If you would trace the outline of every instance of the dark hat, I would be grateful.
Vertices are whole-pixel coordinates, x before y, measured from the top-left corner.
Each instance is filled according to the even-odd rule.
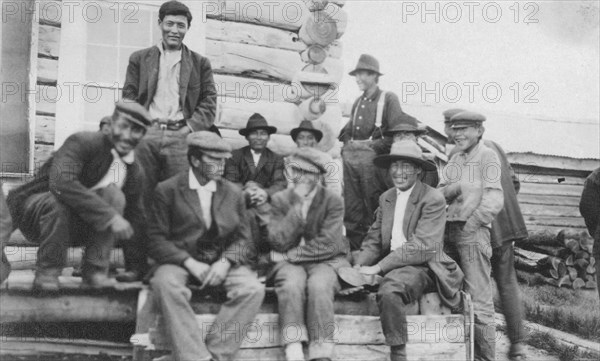
[[[418,120],[415,118],[405,113],[401,113],[393,118],[391,123],[394,124],[391,128],[387,129],[384,133],[385,136],[392,136],[398,132],[411,132],[417,135],[425,134],[428,131],[423,127],[419,127]]]
[[[189,147],[196,147],[201,149],[203,153],[215,158],[231,158],[232,146],[216,134],[209,131],[199,131],[188,134],[186,141]]]
[[[162,4],[159,10],[159,20],[163,20],[165,16],[170,15],[181,15],[186,16],[188,22],[188,26],[191,25],[192,15],[187,5],[175,0],[171,0],[173,1],[168,1]]]
[[[314,134],[315,137],[317,142],[320,142],[323,136],[323,134],[320,130],[313,127],[313,122],[308,120],[303,120],[297,128],[293,128],[290,133],[293,140],[295,142],[298,135],[300,131],[308,131]]]
[[[466,111],[463,109],[457,108],[453,108],[447,110],[442,113],[444,117],[444,121],[445,123],[449,123],[451,118],[455,115],[457,114]]]
[[[104,116],[100,121],[99,125],[101,129],[104,124],[110,124],[111,122],[112,117],[110,116]]]
[[[151,125],[152,119],[149,113],[143,106],[136,102],[132,101],[126,101],[120,100],[115,103],[115,111],[128,115],[128,119],[133,122],[137,123],[145,128]]]
[[[258,113],[254,113],[249,119],[245,128],[239,130],[239,135],[245,136],[253,130],[258,129],[266,129],[269,134],[273,134],[277,131],[277,127],[269,126],[266,120],[262,115]]]
[[[357,71],[361,70],[365,70],[374,72],[379,75],[383,75],[379,70],[379,64],[378,60],[374,57],[368,54],[362,54],[359,59],[358,63],[355,68],[355,69],[350,72],[349,71],[349,75],[354,76]]]
[[[333,161],[331,155],[314,148],[297,148],[294,152],[288,159],[287,166],[311,173],[318,174],[324,174],[327,170],[327,165]]]
[[[408,140],[402,140],[392,144],[391,149],[389,154],[377,156],[373,161],[375,165],[381,168],[388,168],[391,162],[398,160],[407,160],[414,163],[426,171],[436,170],[435,164],[432,164],[423,157],[423,153],[421,149],[414,141]]]
[[[453,116],[450,121],[453,129],[459,128],[463,128],[474,125],[480,124],[486,120],[485,116],[479,113],[468,111],[463,111]]]

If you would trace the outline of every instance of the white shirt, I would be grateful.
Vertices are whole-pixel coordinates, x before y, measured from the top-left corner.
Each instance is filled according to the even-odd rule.
[[[191,169],[189,171],[189,185],[190,189],[195,190],[198,195],[203,218],[207,227],[210,228],[212,221],[211,209],[212,203],[212,197],[216,189],[216,183],[214,180],[210,180],[205,186],[200,185],[196,177]]]
[[[180,96],[179,91],[181,59],[182,53],[181,49],[177,51],[164,51],[162,42],[157,45],[160,52],[159,67],[159,71],[156,92],[149,107],[149,113],[153,119],[166,119],[170,121],[178,121],[184,119],[183,113],[180,107],[179,100]]]
[[[127,165],[133,164],[134,158],[134,152],[132,151],[125,156],[121,157],[113,147],[111,150],[113,157],[113,162],[110,168],[108,169],[106,174],[102,177],[98,183],[91,188],[93,190],[101,189],[106,187],[112,184],[116,184],[121,190],[124,184],[127,174]]]
[[[406,207],[408,203],[409,198],[414,188],[414,184],[409,190],[403,191],[396,189],[397,195],[393,223],[391,241],[391,249],[392,251],[402,246],[407,240],[404,234],[403,229],[403,224],[405,213]]]
[[[253,158],[254,166],[257,167],[262,153],[256,152],[250,148],[252,157]]]

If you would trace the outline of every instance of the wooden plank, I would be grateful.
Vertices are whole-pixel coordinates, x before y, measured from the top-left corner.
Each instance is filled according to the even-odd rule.
[[[463,315],[429,315],[427,316],[407,316],[408,343],[465,343],[464,320]],[[385,343],[380,321],[378,316],[358,316],[336,315],[334,323],[321,331],[332,336],[338,344],[355,345],[380,345]],[[241,348],[261,348],[276,347],[284,343],[281,338],[282,332],[279,323],[279,315],[274,314],[258,314],[251,324],[241,326],[233,330],[242,341]],[[196,315],[197,323],[204,337],[210,333],[226,333],[232,329],[221,329],[222,325],[214,323],[216,316],[212,314]],[[166,336],[164,322],[160,316],[158,325],[156,329],[150,331],[150,340],[157,349],[170,349],[170,342]],[[295,324],[284,326],[283,333],[288,340],[300,339],[309,335],[303,335],[299,326]]]
[[[545,195],[541,195],[529,194],[519,193],[518,198],[519,204],[550,205],[562,205],[567,206],[578,207],[580,198],[579,196],[563,196]]]
[[[37,62],[38,66],[37,71],[38,71],[37,76],[38,76],[37,81],[42,83],[49,84],[54,84],[57,82],[58,70],[58,60],[54,59],[42,58],[38,58]]]
[[[2,346],[0,349],[0,355],[21,356],[34,356],[38,357],[42,354],[66,354],[89,355],[98,355],[102,354],[111,356],[132,357],[131,345],[126,343],[120,343],[104,341],[89,340],[69,339],[70,340],[40,338],[18,337],[2,337]]]
[[[37,85],[35,98],[36,102],[36,113],[39,114],[41,113],[45,115],[54,115],[56,111],[56,103],[61,96],[62,91],[55,86],[47,85]]]
[[[543,205],[527,204],[525,203],[520,206],[523,216],[542,216],[565,217],[581,217],[578,206],[554,205]]]
[[[554,184],[532,183],[521,183],[520,193],[524,194],[543,195],[549,195],[554,196],[558,195],[563,196],[567,196],[580,197],[583,189],[583,187],[578,185],[562,184]]]
[[[240,75],[265,79],[269,79],[287,82],[292,82],[296,73],[302,70],[307,65],[302,62],[300,55],[296,52],[237,43],[233,43],[211,40],[207,40],[206,45],[206,56],[210,59],[213,71],[216,73]],[[343,75],[343,64],[341,60],[328,57],[321,66],[332,76],[334,82],[339,83]]]
[[[42,164],[48,160],[54,150],[54,145],[39,144],[35,144],[34,155],[34,163],[37,164]]]
[[[284,2],[276,2],[260,0],[250,2],[241,0],[221,0],[218,2],[211,2],[207,3],[204,9],[207,19],[213,19],[240,22],[266,26],[293,31],[298,31],[306,18],[310,13],[304,1],[298,0],[292,0]]]
[[[540,226],[567,227],[585,228],[585,224],[583,218],[579,217],[559,217],[545,216],[523,215],[529,229],[529,224],[532,224]]]
[[[59,57],[61,28],[54,26],[41,24],[39,25],[38,44],[38,54],[50,57],[57,58]]]
[[[38,247],[30,247],[8,246],[5,249],[5,253],[14,270],[35,269]],[[83,247],[70,247],[67,253],[66,267],[75,267],[80,265],[83,255]],[[112,249],[110,259],[112,265],[118,268],[124,268],[124,257],[122,249]]]
[[[55,122],[55,118],[48,116],[36,116],[35,131],[35,142],[49,144],[54,144]]]
[[[517,172],[517,177],[521,183],[538,183],[551,184],[574,185],[579,185],[583,186],[585,179],[584,177],[580,177],[560,175],[551,175],[539,173],[529,173]],[[559,178],[561,180],[559,183]]]
[[[212,19],[207,19],[206,24],[206,39],[254,45],[278,49],[290,50],[296,52],[300,52],[307,48],[300,40],[297,33],[289,30],[283,30],[265,26],[259,26],[252,24],[243,23],[228,21],[223,21]]]

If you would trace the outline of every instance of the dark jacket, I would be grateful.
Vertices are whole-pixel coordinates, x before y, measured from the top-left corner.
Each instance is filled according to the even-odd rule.
[[[7,200],[13,219],[13,227],[19,227],[25,201],[30,196],[34,194],[49,191],[62,203],[69,207],[73,212],[96,230],[104,230],[118,211],[96,194],[91,188],[101,180],[113,164],[113,156],[111,152],[113,146],[108,136],[98,132],[79,132],[68,137],[63,144],[49,160],[45,163],[32,181],[21,186],[9,193]],[[143,208],[141,204],[141,193],[143,177],[142,170],[138,163],[127,165],[127,175],[122,190],[126,199],[126,205],[124,216],[131,224],[134,229],[136,236],[142,237],[146,222]]]
[[[158,184],[155,190],[153,206],[149,217],[150,221],[148,226],[149,248],[149,254],[158,264],[172,264],[181,265],[186,258],[191,257],[199,261],[211,264],[225,256],[233,265],[246,264],[253,258],[255,251],[252,244],[243,193],[238,187],[223,178],[217,182],[217,189],[213,196],[211,204],[213,224],[209,225],[205,224],[197,192],[189,187],[189,171],[184,171]]]
[[[376,219],[363,242],[355,263],[367,266],[378,264],[384,274],[396,268],[412,265],[427,265],[436,276],[436,284],[441,298],[448,306],[453,308],[458,306],[460,302],[460,292],[464,275],[456,263],[443,250],[443,240],[446,217],[446,204],[445,199],[441,192],[417,181],[407,203],[403,224],[403,231],[407,242],[392,252],[391,247],[392,230],[394,219],[397,195],[395,187],[382,194],[379,200],[379,207],[376,212]]]
[[[253,181],[257,183],[271,196],[275,193],[284,189],[288,186],[284,173],[284,162],[282,157],[274,153],[268,148],[264,149],[257,166],[255,167],[253,161],[251,151],[248,145],[233,152],[231,158],[227,160],[225,168],[225,178],[232,182],[236,183],[243,187],[249,181]]]
[[[600,168],[596,168],[586,179],[579,206],[580,212],[582,215],[589,233],[597,242],[600,242]]]
[[[346,265],[346,255],[349,251],[349,243],[342,234],[344,210],[343,199],[338,195],[328,190],[321,185],[317,185],[316,193],[308,210],[306,221],[303,219],[300,209],[301,200],[291,188],[274,194],[271,203],[270,221],[268,225],[268,241],[270,248],[278,252],[286,252],[289,256],[289,262],[295,263],[316,262],[326,262],[335,268]],[[300,246],[301,237],[305,239],[305,244]]]
[[[209,130],[214,130],[214,123],[216,111],[216,98],[217,94],[210,62],[207,58],[202,56],[183,45],[181,59],[179,92],[180,96],[179,103],[187,123],[194,131]],[[134,100],[148,109],[156,93],[159,71],[160,50],[156,46],[134,52],[130,57],[123,92],[123,98]]]

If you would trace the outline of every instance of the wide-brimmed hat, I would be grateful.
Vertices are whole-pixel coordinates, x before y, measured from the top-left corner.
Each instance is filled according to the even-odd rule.
[[[398,160],[407,160],[413,162],[425,171],[429,171],[436,170],[435,165],[426,160],[423,156],[423,153],[420,147],[412,140],[402,140],[392,144],[391,149],[389,154],[377,156],[373,161],[376,166],[382,168],[388,168],[391,162]]]
[[[427,133],[426,128],[419,126],[417,119],[405,113],[402,113],[393,118],[391,123],[394,124],[392,127],[385,130],[383,134],[386,136],[392,136],[398,132],[411,132],[417,135],[421,135]]]
[[[380,72],[379,63],[377,59],[371,55],[367,54],[362,54],[359,58],[358,62],[354,70],[348,73],[353,77],[357,71],[361,70],[365,70],[374,72],[381,76],[384,75]]]
[[[307,131],[313,133],[315,137],[317,142],[320,142],[323,136],[323,133],[318,129],[313,126],[313,122],[308,120],[303,120],[297,128],[293,128],[290,133],[293,140],[295,142],[298,135],[300,131]]]
[[[269,125],[266,120],[262,115],[258,113],[254,113],[248,120],[245,128],[239,130],[239,135],[245,136],[252,131],[258,129],[264,129],[270,134],[276,133],[277,128]]]
[[[474,125],[479,125],[486,120],[485,116],[479,113],[468,111],[463,111],[453,116],[450,120],[451,125],[452,129],[463,128]]]
[[[232,155],[232,146],[224,140],[218,135],[209,131],[199,131],[190,133],[187,135],[186,140],[188,147],[197,147],[204,153],[214,158],[230,158]]]

